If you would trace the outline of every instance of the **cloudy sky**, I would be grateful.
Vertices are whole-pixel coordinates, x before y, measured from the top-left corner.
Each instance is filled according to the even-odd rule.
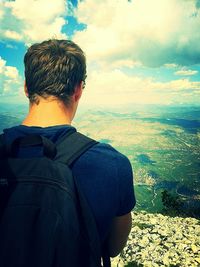
[[[23,86],[24,80],[23,71],[23,57],[27,47],[33,43],[52,38],[65,39],[70,39],[79,44],[86,54],[88,67],[88,77],[82,101],[82,105],[107,105],[112,106],[122,104],[131,104],[196,105],[200,105],[200,0],[86,0],[80,1],[50,0],[0,0],[0,102],[28,102],[23,94]]]

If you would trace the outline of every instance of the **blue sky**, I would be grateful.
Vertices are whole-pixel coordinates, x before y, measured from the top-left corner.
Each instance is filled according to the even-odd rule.
[[[86,54],[88,67],[88,78],[82,101],[82,105],[102,105],[113,106],[123,104],[150,104],[173,105],[200,105],[200,77],[200,0],[136,0],[132,1],[120,0],[103,0],[99,1],[89,0],[82,1],[48,0],[17,0],[13,1],[0,1],[0,89],[1,101],[8,102],[27,102],[23,92],[23,57],[27,47],[36,42],[55,37],[59,39],[63,38],[72,40],[79,44]]]

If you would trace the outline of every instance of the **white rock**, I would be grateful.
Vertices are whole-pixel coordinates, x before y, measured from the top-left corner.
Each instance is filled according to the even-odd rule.
[[[149,214],[145,212],[133,212],[133,222],[135,225],[132,230],[128,242],[128,246],[124,250],[124,255],[122,252],[121,260],[122,258],[124,263],[127,260],[134,261],[138,263],[143,263],[144,267],[150,266],[152,267],[165,266],[180,264],[181,267],[185,267],[200,266],[200,259],[197,255],[199,251],[200,239],[200,228],[199,221],[193,218],[181,218],[177,217],[173,218],[161,215],[162,214]],[[147,225],[147,228],[141,229],[136,224]],[[151,263],[151,265],[147,265]]]

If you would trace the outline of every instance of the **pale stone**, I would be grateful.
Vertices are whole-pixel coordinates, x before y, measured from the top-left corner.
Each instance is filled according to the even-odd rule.
[[[158,267],[174,265],[178,264],[182,267],[200,266],[200,257],[195,257],[199,251],[200,237],[200,226],[198,220],[191,218],[181,218],[177,217],[173,218],[157,214],[149,214],[145,212],[133,212],[133,222],[137,225],[143,224],[150,225],[150,227],[141,229],[135,225],[132,229],[129,237],[127,246],[121,255],[121,259],[124,263],[130,261],[143,264],[144,267]]]
[[[196,245],[192,244],[191,247],[191,248],[194,253],[198,252],[199,249],[198,248]]]
[[[196,260],[200,265],[200,258],[195,258],[195,262]]]

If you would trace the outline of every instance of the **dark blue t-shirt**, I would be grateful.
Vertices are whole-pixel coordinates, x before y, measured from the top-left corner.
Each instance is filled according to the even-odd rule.
[[[111,224],[113,217],[123,215],[129,213],[133,208],[135,204],[135,199],[133,187],[133,180],[132,169],[129,160],[123,155],[117,151],[110,145],[102,143],[98,143],[85,152],[81,157],[77,159],[73,165],[72,170],[74,176],[80,185],[91,208],[95,218],[102,242],[104,240]],[[61,137],[66,134],[66,132],[70,130],[72,126],[66,125],[52,126],[43,128],[41,127],[30,127],[22,125],[3,130],[4,131],[5,137],[8,142],[12,142],[15,138],[27,135],[28,134],[39,134],[44,136],[55,142]]]

